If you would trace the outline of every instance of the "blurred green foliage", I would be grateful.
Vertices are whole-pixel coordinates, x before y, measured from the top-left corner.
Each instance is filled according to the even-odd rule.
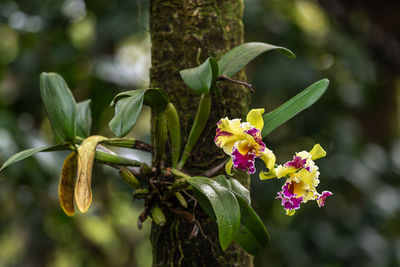
[[[319,161],[321,175],[319,191],[331,190],[334,194],[320,210],[316,205],[305,205],[292,217],[287,217],[279,201],[273,199],[284,181],[258,181],[256,174],[252,180],[253,206],[262,216],[271,234],[271,243],[262,255],[256,258],[256,266],[400,266],[400,211],[399,177],[400,173],[399,104],[400,78],[372,53],[366,40],[343,29],[315,0],[246,0],[245,19],[246,41],[260,41],[288,47],[296,53],[297,60],[288,60],[272,53],[264,55],[250,64],[247,70],[249,80],[255,89],[252,107],[263,107],[270,111],[315,81],[327,76],[331,81],[330,88],[318,103],[276,130],[266,138],[267,146],[274,150],[280,163],[286,162],[296,151],[308,150],[318,141],[328,152],[327,157]],[[50,143],[52,139],[50,125],[45,117],[40,97],[39,76],[44,70],[62,73],[78,102],[92,98],[93,132],[111,136],[107,125],[114,111],[108,106],[114,95],[122,90],[142,88],[148,83],[148,68],[150,64],[150,46],[147,29],[147,1],[119,1],[47,0],[13,1],[0,1],[0,163],[18,151]],[[72,219],[64,215],[58,203],[57,188],[62,161],[66,153],[41,153],[0,173],[0,266],[151,266],[151,247],[148,239],[149,221],[140,232],[136,225],[142,204],[132,201],[129,187],[109,168],[96,167],[94,174],[94,203],[88,214],[76,216]],[[136,138],[149,141],[149,112],[147,108],[132,132]],[[362,28],[372,24],[367,15],[352,14],[354,27]]]

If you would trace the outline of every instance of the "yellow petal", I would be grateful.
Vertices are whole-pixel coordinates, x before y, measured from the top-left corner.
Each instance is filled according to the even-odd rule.
[[[224,118],[219,121],[218,126],[221,132],[221,134],[216,136],[215,142],[219,147],[223,148],[224,152],[228,154],[229,155],[231,155],[233,147],[233,146],[237,141],[250,138],[247,136],[250,136],[249,135],[245,133],[243,128],[240,127],[241,124],[240,119],[236,119],[230,120],[228,118]]]
[[[269,179],[276,178],[275,170],[273,169],[272,171],[268,172],[261,171],[259,175],[259,177],[261,180],[265,180]]]
[[[233,175],[232,172],[233,163],[232,158],[226,163],[225,168],[225,170],[227,174],[231,176]]]
[[[273,170],[275,166],[276,158],[273,152],[270,150],[266,148],[261,157],[261,158],[264,162],[269,171],[271,171]]]
[[[281,178],[286,176],[287,175],[291,173],[293,173],[297,171],[297,169],[293,167],[285,167],[281,165],[279,165],[276,169],[275,171],[277,176],[277,178]]]
[[[326,152],[319,144],[315,144],[311,151],[309,152],[312,156],[312,158],[310,159],[314,160],[318,159],[322,157],[325,157],[326,156]]]
[[[254,109],[250,110],[248,114],[246,119],[251,125],[260,130],[262,130],[264,125],[264,121],[263,120],[262,115],[264,112],[265,111],[263,107],[262,109]]]
[[[95,154],[95,150],[97,145],[102,141],[106,140],[107,138],[100,136],[90,136],[84,140],[81,144],[78,149],[78,168],[77,166],[78,179],[75,188],[75,197],[77,206],[79,210],[83,213],[87,211],[91,204],[92,200],[91,182],[92,176],[92,170]]]
[[[63,164],[59,182],[59,196],[60,204],[64,212],[69,216],[74,216],[74,191],[75,183],[77,172],[77,155],[74,151],[69,155],[68,155]]]

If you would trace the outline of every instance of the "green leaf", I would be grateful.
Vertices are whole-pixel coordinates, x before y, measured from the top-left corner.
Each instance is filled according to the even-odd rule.
[[[241,219],[241,223],[238,235],[236,236],[235,241],[237,241],[244,250],[253,255],[257,255],[261,253],[262,249],[266,246],[269,241],[269,235],[267,230],[265,226],[262,221],[252,208],[244,198],[236,194],[236,197],[240,207]]]
[[[76,130],[76,115],[77,111],[76,103],[70,90],[64,79],[59,75],[55,73],[42,73],[40,76],[40,86],[41,96],[44,103],[45,109],[53,131],[54,136],[54,140],[56,143],[60,143],[64,141],[70,141],[75,144]]]
[[[11,157],[4,163],[0,169],[0,171],[1,171],[10,166],[35,154],[39,152],[48,152],[53,151],[66,150],[69,148],[69,144],[56,144],[58,145],[54,145],[38,148],[34,148],[22,151],[16,154]]]
[[[152,88],[146,89],[134,90],[123,92],[115,96],[113,100],[110,105],[111,107],[115,107],[115,114],[109,125],[112,131],[116,136],[121,137],[126,135],[132,129],[138,118],[142,109],[143,104],[150,106],[154,109],[159,113],[163,112],[166,108],[169,102],[169,99],[167,94],[163,89],[159,88]]]
[[[250,194],[249,190],[240,183],[240,182],[233,178],[226,178],[225,175],[219,175],[215,177],[215,181],[216,181],[234,193],[240,196],[244,199],[245,199],[248,204],[251,204]]]
[[[276,50],[280,52],[284,55],[290,58],[295,58],[295,54],[291,51],[283,47],[276,46],[264,43],[256,42],[249,42],[238,46],[229,51],[220,58],[218,62],[219,70],[219,75],[224,75],[230,77],[238,72],[252,60],[259,55],[270,50]]]
[[[193,177],[186,180],[210,202],[217,219],[219,234],[219,239],[222,249],[225,250],[234,240],[238,232],[240,224],[240,209],[237,201],[234,195],[227,189],[215,181],[205,177]],[[201,206],[203,204],[199,202]]]
[[[91,104],[91,100],[87,100],[77,104],[77,135],[84,138],[88,137],[90,134],[91,126],[92,122],[92,118],[90,106]]]
[[[186,69],[180,71],[180,75],[187,86],[195,92],[200,93],[208,94],[209,92],[214,86],[218,77],[218,66],[217,62],[213,57],[209,57],[206,61],[199,66],[194,68]]]
[[[264,125],[265,125],[262,131],[262,137],[265,137],[275,129],[305,109],[309,107],[317,101],[325,92],[329,84],[329,79],[323,79],[308,87],[276,109],[264,115],[263,114]]]
[[[241,246],[244,249],[249,253],[253,255],[258,255],[269,241],[269,237],[268,232],[266,228],[261,220],[255,212],[250,205],[250,195],[248,190],[237,180],[232,178],[226,179],[224,175],[219,175],[214,179],[219,183],[225,187],[233,193],[234,193],[240,207],[240,211],[241,215],[239,232],[235,239]]]
[[[145,90],[136,90],[131,92],[129,97],[120,98],[115,105],[115,114],[112,120],[110,121],[109,126],[112,132],[118,137],[122,137],[128,134],[131,129],[132,129],[138,118],[142,109]]]
[[[150,88],[145,91],[144,100],[144,104],[151,107],[157,111],[159,113],[163,112],[166,109],[169,102],[169,98],[168,95],[165,90],[164,90],[160,88]]]

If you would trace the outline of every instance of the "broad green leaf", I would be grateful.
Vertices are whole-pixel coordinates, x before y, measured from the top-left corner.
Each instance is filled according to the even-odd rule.
[[[112,120],[110,121],[109,126],[111,130],[116,136],[121,137],[127,135],[131,129],[132,129],[138,118],[142,109],[145,90],[136,90],[130,94],[132,95],[128,97],[121,98],[116,102],[115,107],[115,114]]]
[[[69,216],[74,216],[74,194],[75,182],[77,174],[77,154],[73,151],[65,160],[63,164],[59,182],[59,196],[60,204],[64,212]]]
[[[40,86],[41,96],[44,103],[45,109],[53,131],[55,143],[60,143],[64,141],[70,141],[75,144],[76,130],[76,116],[77,110],[76,103],[70,90],[64,79],[59,75],[55,73],[42,73],[40,76]]]
[[[0,171],[1,171],[13,164],[25,159],[39,152],[49,152],[53,151],[66,150],[69,148],[69,144],[56,144],[58,145],[54,145],[38,148],[34,148],[22,151],[16,154],[11,157],[4,163],[0,169]]]
[[[227,178],[223,175],[217,175],[219,176],[215,177],[215,181],[216,181],[234,193],[238,194],[240,196],[245,199],[247,203],[251,204],[250,194],[249,190],[245,187],[237,180],[233,178]]]
[[[77,180],[75,188],[75,197],[77,206],[79,210],[83,213],[87,211],[91,204],[92,200],[92,192],[91,187],[92,173],[92,169],[96,151],[96,146],[101,142],[108,139],[102,136],[90,136],[82,142],[78,149],[77,172]]]
[[[92,122],[92,118],[90,106],[91,104],[91,100],[87,100],[77,104],[77,135],[84,138],[88,137],[90,134],[91,126]]]
[[[195,92],[200,93],[208,94],[210,90],[215,84],[218,77],[218,65],[215,59],[210,56],[206,61],[197,67],[183,70],[179,72],[181,76],[186,85]]]
[[[233,193],[234,193],[240,207],[241,218],[240,220],[241,224],[239,230],[239,232],[235,239],[241,246],[244,249],[249,253],[253,255],[259,254],[268,242],[269,238],[268,232],[266,228],[261,220],[255,212],[250,205],[250,195],[248,190],[237,180],[232,178],[226,179],[224,175],[219,175],[214,179],[219,183],[225,187]]]
[[[226,188],[215,181],[205,177],[193,177],[187,180],[197,191],[197,192],[202,194],[210,203],[217,219],[221,248],[224,250],[233,242],[238,232],[240,224],[240,208],[236,199],[232,192],[231,192]],[[201,206],[203,204],[199,202]]]
[[[262,137],[265,137],[275,129],[305,109],[309,107],[317,101],[325,92],[329,84],[329,79],[323,79],[308,87],[276,109],[264,115],[263,114],[264,125],[265,125],[262,131]]]
[[[295,58],[295,54],[291,51],[283,47],[257,42],[249,42],[238,46],[229,51],[220,58],[218,62],[219,70],[219,75],[224,75],[230,77],[234,75],[244,67],[252,60],[259,55],[270,50],[276,50],[280,52],[284,55],[290,58]]]
[[[150,88],[148,89],[141,89],[133,90],[122,92],[116,95],[110,104],[110,107],[114,107],[119,100],[123,98],[134,96],[137,96],[138,91],[142,91],[141,90],[145,91],[144,100],[144,104],[149,106],[157,110],[157,112],[161,112],[165,110],[169,102],[169,98],[167,92],[161,88]]]
[[[248,204],[250,205],[251,203],[250,193],[248,189],[242,185],[239,181],[233,178],[229,178],[231,179],[226,179],[229,181],[231,188],[232,191],[245,199]]]
[[[150,88],[145,91],[144,100],[144,104],[151,107],[157,111],[159,113],[163,112],[166,109],[169,102],[169,98],[168,95],[165,90],[158,88]]]
[[[159,113],[163,112],[166,108],[169,102],[168,94],[163,89],[157,88],[151,88],[149,89],[145,89],[135,90],[123,92],[115,96],[113,100],[110,105],[111,107],[115,107],[115,114],[109,125],[112,131],[116,136],[121,137],[126,135],[132,129],[138,118],[142,109],[143,104],[150,106],[154,109]]]
[[[267,230],[265,226],[262,221],[252,208],[244,198],[236,194],[236,197],[240,207],[241,219],[241,223],[240,227],[239,232],[235,239],[241,246],[245,250],[249,253],[253,255],[258,255],[266,245],[269,241],[269,235]]]

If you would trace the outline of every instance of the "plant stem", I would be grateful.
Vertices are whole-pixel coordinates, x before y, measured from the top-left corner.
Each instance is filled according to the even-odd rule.
[[[246,82],[235,80],[225,75],[220,75],[218,78],[218,80],[226,80],[233,83],[242,85],[246,87],[250,90],[251,93],[254,93],[254,89],[253,89],[252,85]]]

